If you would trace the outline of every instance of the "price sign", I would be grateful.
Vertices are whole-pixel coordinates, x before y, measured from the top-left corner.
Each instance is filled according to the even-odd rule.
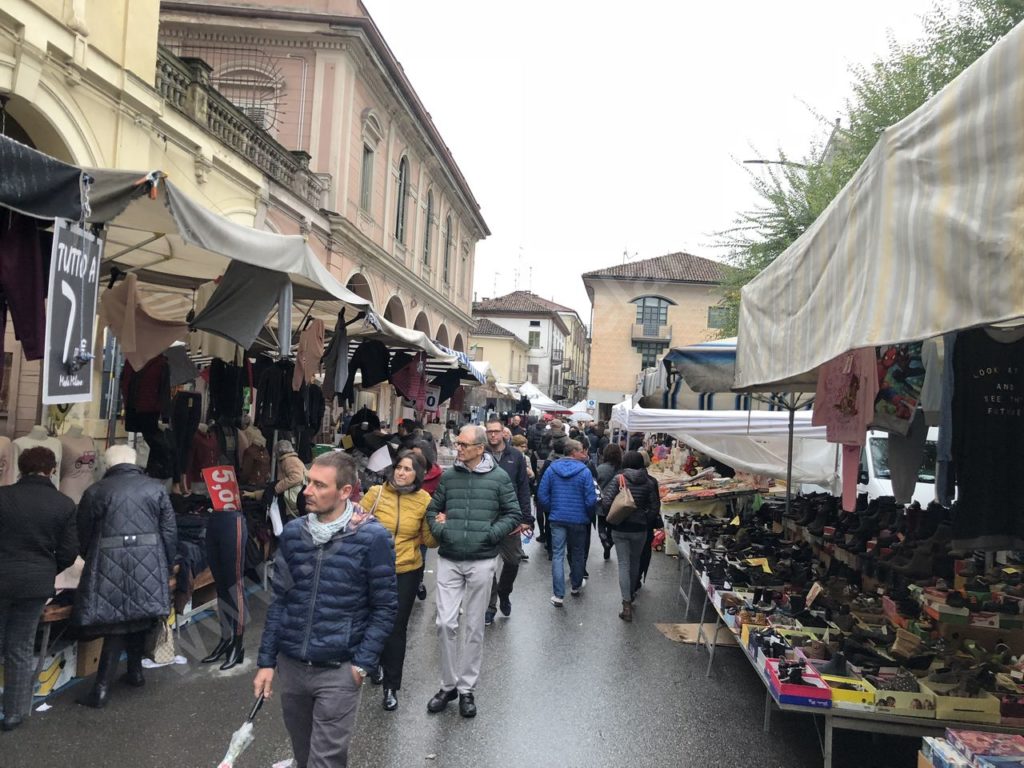
[[[436,411],[439,405],[441,391],[439,386],[427,386],[425,389],[425,411]],[[402,398],[403,406],[410,409],[417,410],[415,401],[409,398]]]
[[[239,511],[241,507],[241,501],[240,492],[234,468],[229,466],[219,466],[203,469],[202,474],[210,495],[212,505],[215,511]]]

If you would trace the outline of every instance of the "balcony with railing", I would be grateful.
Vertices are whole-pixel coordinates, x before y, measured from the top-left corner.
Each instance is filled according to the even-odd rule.
[[[672,327],[668,325],[662,325],[655,323],[644,323],[632,325],[632,341],[637,342],[657,342],[670,343],[672,338]]]
[[[208,80],[212,68],[199,58],[182,59],[160,45],[158,52],[155,87],[168,105],[202,125],[221,142],[257,167],[269,177],[301,198],[318,210],[324,206],[324,198],[329,180],[309,170],[310,155],[303,151],[290,151],[274,139],[248,115],[213,87]]]
[[[552,365],[562,365],[564,359],[563,354],[563,350],[559,349],[551,350],[550,360]]]

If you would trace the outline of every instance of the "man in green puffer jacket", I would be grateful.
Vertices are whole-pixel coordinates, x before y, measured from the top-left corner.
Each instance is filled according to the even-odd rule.
[[[475,717],[476,711],[474,693],[482,662],[485,613],[493,579],[499,542],[519,525],[521,512],[514,483],[486,451],[486,432],[481,426],[467,426],[460,432],[456,444],[457,462],[443,474],[427,510],[427,517],[432,533],[439,543],[436,592],[437,624],[441,649],[441,690],[427,703],[428,712],[439,713],[457,696],[462,717]],[[459,608],[463,608],[465,640],[461,655],[458,646]]]

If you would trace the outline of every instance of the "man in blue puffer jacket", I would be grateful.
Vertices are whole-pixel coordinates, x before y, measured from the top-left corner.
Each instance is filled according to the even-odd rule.
[[[283,718],[291,740],[297,768],[333,768],[347,765],[348,749],[356,719],[363,680],[370,669],[375,669],[397,614],[397,588],[394,548],[390,534],[375,518],[349,499],[358,477],[354,461],[344,453],[334,452],[317,457],[309,471],[309,482],[304,492],[308,515],[288,523],[280,536],[274,571],[273,601],[269,607],[258,659],[259,670],[254,681],[254,695],[269,698],[276,666],[281,677]]]
[[[552,553],[553,606],[563,606],[565,592],[564,561],[567,545],[569,551],[571,594],[578,598],[584,585],[585,561],[588,528],[595,512],[597,500],[593,476],[585,463],[576,457],[584,455],[582,446],[577,440],[566,440],[565,445],[566,458],[555,460],[544,473],[538,491],[538,502],[550,510],[549,519]]]

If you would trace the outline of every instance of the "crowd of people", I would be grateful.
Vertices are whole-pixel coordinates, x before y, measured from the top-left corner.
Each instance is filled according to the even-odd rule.
[[[258,654],[254,693],[268,698],[276,686],[298,768],[345,765],[362,686],[367,677],[382,686],[384,711],[399,707],[409,619],[416,602],[428,598],[424,566],[426,549],[437,548],[434,604],[440,649],[439,688],[426,704],[429,713],[440,713],[457,700],[461,717],[476,717],[486,628],[498,615],[511,616],[513,588],[533,533],[551,562],[551,606],[564,611],[568,560],[568,592],[577,599],[584,593],[592,532],[597,530],[606,560],[617,554],[622,621],[633,621],[634,602],[649,564],[652,532],[662,525],[657,484],[646,472],[644,454],[608,439],[601,424],[567,429],[560,420],[496,416],[445,435],[456,452],[452,467],[441,469],[434,440],[414,423],[402,423],[393,460],[382,481],[366,486],[364,469],[351,454],[338,450],[318,456],[307,469],[284,440],[276,446],[278,469],[273,496],[297,495],[295,511],[278,536],[269,606]],[[142,686],[144,641],[168,615],[177,530],[166,486],[142,473],[133,448],[116,444],[105,452],[106,474],[75,504],[51,485],[55,454],[41,447],[19,455],[20,480],[0,490],[0,628],[5,668],[3,729],[18,728],[31,707],[35,631],[57,574],[81,555],[85,562],[71,617],[80,637],[104,637],[96,678],[80,704],[105,707],[123,650],[127,655],[126,684]],[[238,616],[223,624],[221,643],[202,661],[240,664],[245,594],[238,598]],[[627,489],[631,498],[627,514],[611,521],[607,515]]]

